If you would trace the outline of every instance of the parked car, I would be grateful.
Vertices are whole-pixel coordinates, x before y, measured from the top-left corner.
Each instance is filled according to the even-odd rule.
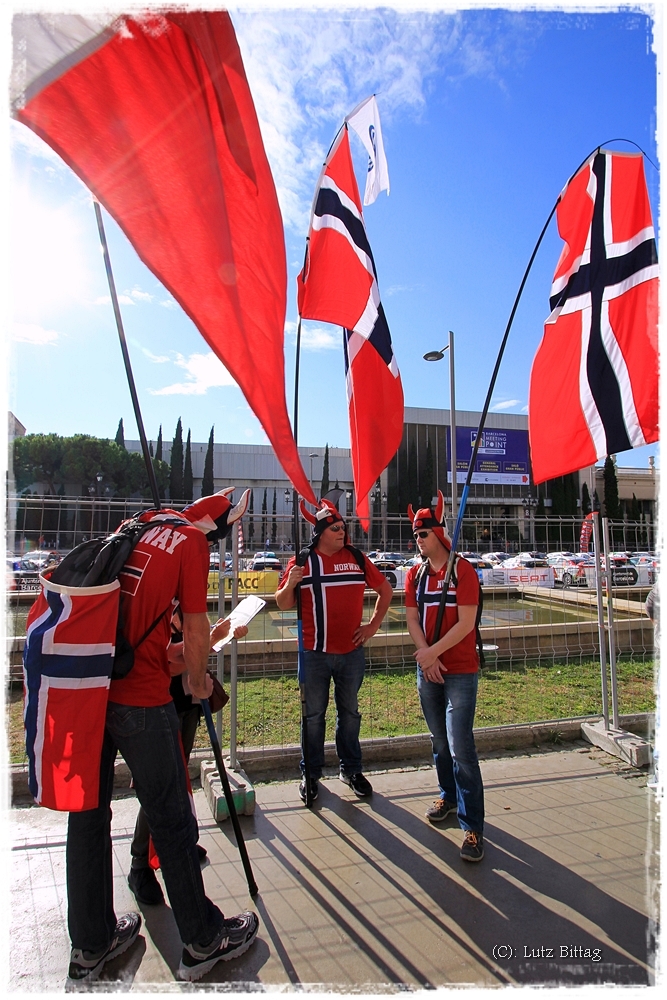
[[[495,552],[486,553],[484,556],[485,559],[493,564],[498,564],[502,563],[508,559],[511,558],[511,554],[503,551],[499,551]]]
[[[274,552],[267,551],[256,553],[253,559],[251,567],[251,571],[275,571],[280,573],[282,569],[281,563]]]
[[[482,585],[491,584],[492,580],[494,567],[492,563],[485,558],[478,555],[462,556],[474,567],[477,572],[478,578]]]
[[[382,560],[386,560],[394,562],[398,565],[402,564],[405,558],[402,553],[394,552],[380,552],[377,557],[377,559]],[[372,561],[376,561],[375,559]]]
[[[541,568],[549,565],[545,555],[541,553],[523,552],[504,561],[501,565],[503,569],[526,567],[529,568]]]
[[[564,587],[588,585],[585,569],[585,565],[591,565],[591,559],[589,555],[559,552],[547,554],[547,563],[553,568],[555,576],[555,583],[559,583]]]

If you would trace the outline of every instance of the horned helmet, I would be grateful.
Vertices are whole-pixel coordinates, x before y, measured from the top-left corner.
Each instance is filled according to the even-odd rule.
[[[243,516],[249,504],[250,490],[246,489],[236,505],[232,506],[228,496],[234,491],[234,487],[228,487],[212,495],[200,498],[183,509],[181,514],[204,533],[209,543],[226,538],[231,533],[233,524]]]
[[[448,535],[444,519],[444,496],[439,489],[435,510],[429,507],[419,509],[415,514],[411,504],[408,505],[407,514],[412,524],[413,532],[422,529],[431,529],[444,547],[449,551],[451,547],[451,539]]]
[[[325,498],[321,500],[319,508],[313,513],[308,510],[303,500],[300,501],[300,510],[305,520],[312,525],[312,539],[315,543],[325,529],[338,522],[345,524],[344,518],[343,518],[334,504],[329,500]],[[345,528],[345,544],[348,542],[347,528]]]

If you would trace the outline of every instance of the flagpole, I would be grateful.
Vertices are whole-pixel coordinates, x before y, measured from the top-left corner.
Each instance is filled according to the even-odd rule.
[[[115,286],[101,210],[98,201],[93,202],[104,259],[105,266],[116,323],[131,397],[149,482],[155,508],[160,509],[161,505],[153,462],[150,455],[134,379]]]
[[[500,367],[514,318],[527,280],[539,248],[562,197],[562,191],[551,210],[533,250],[524,274],[509,317],[493,371],[483,408],[469,464],[453,535],[451,547],[436,621],[435,636],[439,636],[444,616],[447,593],[453,570],[456,557],[456,549],[467,502],[471,482],[483,431]],[[569,178],[563,190],[565,190],[573,178],[590,158],[602,147],[597,145],[581,163]]]

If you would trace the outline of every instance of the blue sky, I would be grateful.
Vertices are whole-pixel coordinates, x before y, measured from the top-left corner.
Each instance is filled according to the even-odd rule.
[[[599,143],[619,137],[635,140],[656,164],[656,60],[651,19],[639,10],[600,11],[495,9],[443,10],[425,2],[421,9],[359,7],[341,12],[329,5],[305,10],[230,8],[262,128],[283,212],[289,269],[289,288],[285,346],[288,408],[292,411],[296,309],[295,278],[301,266],[313,191],[325,153],[345,114],[372,92],[377,93],[392,188],[364,212],[407,405],[449,406],[447,365],[428,365],[421,355],[446,343],[448,329],[455,330],[457,409],[481,409],[511,305],[538,234],[567,178]],[[84,187],[46,146],[21,125],[11,123],[11,208],[12,222],[10,273],[13,304],[8,405],[30,432],[85,433],[112,437],[122,415],[127,438],[137,436],[99,250],[92,206]],[[172,437],[178,416],[196,441],[206,440],[213,424],[216,441],[266,443],[265,435],[236,387],[189,320],[141,262],[113,222],[105,216],[111,255],[148,437]],[[300,444],[349,446],[340,330],[324,324],[304,324],[300,406]],[[553,222],[537,258],[514,325],[491,407],[500,412],[526,412],[530,368],[548,310],[548,294],[561,243]],[[656,445],[618,456],[619,464],[645,466]],[[361,190],[367,161],[361,143],[351,138]],[[646,171],[657,226],[658,174],[647,162]]]

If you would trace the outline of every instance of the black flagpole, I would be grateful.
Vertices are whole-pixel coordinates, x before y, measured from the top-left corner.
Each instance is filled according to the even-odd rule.
[[[97,200],[94,200],[94,207],[111,297],[131,397],[149,482],[155,508],[160,510],[161,504],[153,463],[150,455],[131,366],[112,270],[100,206]]]
[[[434,635],[436,643],[439,637],[445,610],[446,599],[456,557],[456,550],[474,468],[486,419],[499,370],[509,335],[524,288],[535,258],[550,222],[560,202],[563,193],[576,175],[591,157],[602,148],[602,144],[594,148],[582,161],[570,177],[550,212],[536,243],[525,271],[511,311],[496,361],[482,412],[462,494],[458,515],[453,534],[451,548],[440,600]],[[456,477],[456,470],[452,470],[452,477]]]

